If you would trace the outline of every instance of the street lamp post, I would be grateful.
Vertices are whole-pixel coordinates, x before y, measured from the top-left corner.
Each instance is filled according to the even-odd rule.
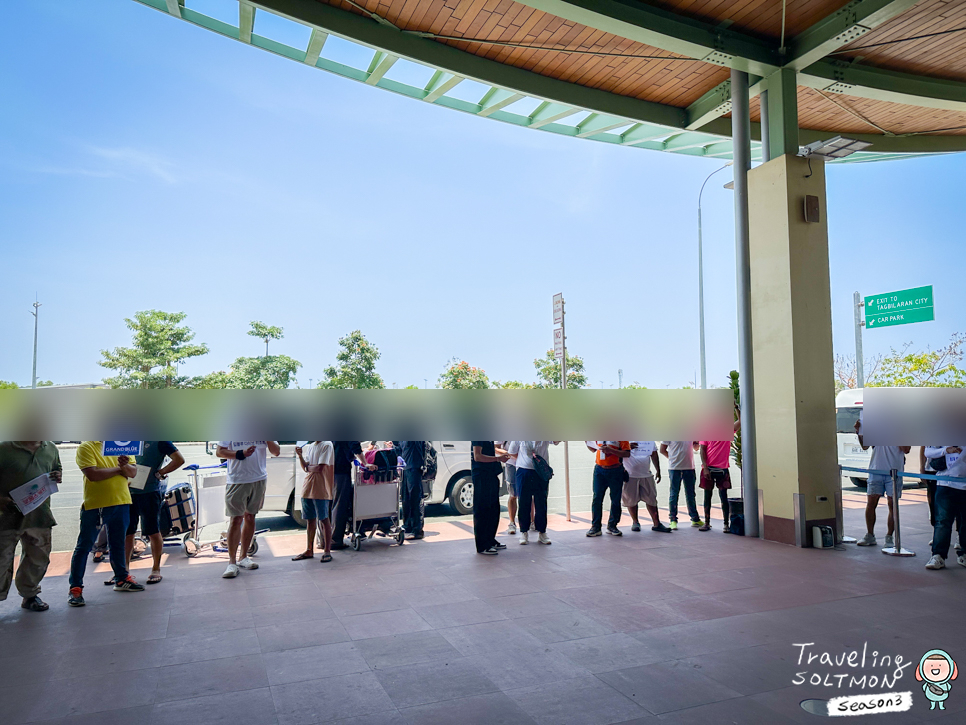
[[[32,383],[32,389],[36,389],[37,385],[37,358],[38,336],[39,308],[41,305],[38,300],[33,303],[34,311],[30,313],[35,317],[35,325],[33,347]]]
[[[733,162],[729,162],[708,175],[703,183],[699,192],[697,213],[698,221],[698,258],[699,326],[700,370],[700,386],[702,390],[707,388],[705,334],[704,305],[703,255],[702,220],[702,211],[701,202],[704,188],[713,175],[731,166]]]

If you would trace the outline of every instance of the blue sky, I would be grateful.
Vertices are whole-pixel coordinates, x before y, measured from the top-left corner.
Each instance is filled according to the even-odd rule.
[[[35,0],[6,7],[6,38],[0,49],[0,80],[6,112],[0,116],[0,241],[5,275],[0,291],[0,379],[30,383],[34,293],[42,301],[38,375],[62,384],[102,379],[99,350],[129,343],[123,319],[144,308],[183,312],[211,353],[184,366],[189,375],[225,368],[238,355],[258,355],[263,347],[245,332],[253,318],[284,327],[286,338],[271,349],[303,361],[302,386],[334,360],[339,337],[358,327],[383,351],[378,368],[389,386],[433,383],[451,357],[466,359],[499,380],[533,378],[532,360],[552,346],[551,295],[562,291],[567,299],[568,346],[584,358],[593,387],[617,385],[617,372],[648,387],[678,387],[694,380],[697,367],[696,197],[701,181],[722,162],[623,148],[530,131],[424,104],[303,66],[170,18],[130,0]],[[909,341],[920,347],[942,345],[955,331],[964,331],[960,223],[966,155],[833,167],[827,174],[835,351],[852,353],[852,292],[874,293],[934,284],[937,321],[866,333],[866,357]],[[727,170],[710,182],[704,196],[709,381],[720,384],[737,364],[733,208]]]

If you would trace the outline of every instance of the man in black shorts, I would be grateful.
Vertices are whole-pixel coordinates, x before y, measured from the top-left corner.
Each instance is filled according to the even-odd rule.
[[[163,548],[163,538],[159,529],[159,513],[164,500],[160,484],[166,476],[184,465],[185,459],[171,441],[144,441],[142,456],[136,456],[138,474],[131,485],[130,490],[132,501],[125,545],[127,564],[129,570],[134,547],[135,535],[140,522],[141,535],[150,541],[153,563],[153,567],[146,584],[154,584],[161,581],[160,567]],[[165,458],[171,459],[168,464],[164,465]]]

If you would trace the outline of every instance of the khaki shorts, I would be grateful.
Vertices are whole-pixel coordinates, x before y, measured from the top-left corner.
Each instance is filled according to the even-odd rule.
[[[226,516],[231,517],[240,517],[247,513],[253,515],[258,513],[264,504],[266,489],[266,479],[252,483],[238,484],[227,484],[225,500]]]
[[[638,478],[630,477],[628,481],[624,482],[622,494],[622,502],[625,507],[637,506],[639,502],[643,502],[648,505],[657,506],[657,493],[655,481],[653,476]]]

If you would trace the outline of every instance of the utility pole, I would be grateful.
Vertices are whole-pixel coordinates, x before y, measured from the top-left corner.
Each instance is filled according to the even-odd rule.
[[[865,324],[862,318],[862,311],[864,307],[863,298],[857,290],[854,294],[855,353],[856,365],[856,387],[860,389],[864,388],[864,364],[863,351],[862,328]]]
[[[619,389],[623,388],[622,387],[623,373],[622,369],[619,369],[618,372],[619,383],[618,384]]]
[[[567,391],[567,367],[565,321],[565,302],[561,293],[553,296],[553,322],[560,325],[560,350],[558,354],[555,338],[554,355],[559,358],[561,363],[561,375],[560,384],[563,391]],[[569,463],[569,442],[564,440],[564,467],[566,514],[567,522],[571,521],[570,478]]]
[[[35,325],[33,347],[32,385],[32,389],[36,389],[37,385],[37,359],[38,337],[39,307],[43,305],[36,300],[35,296],[35,303],[33,303],[34,311],[30,313],[35,317]]]

